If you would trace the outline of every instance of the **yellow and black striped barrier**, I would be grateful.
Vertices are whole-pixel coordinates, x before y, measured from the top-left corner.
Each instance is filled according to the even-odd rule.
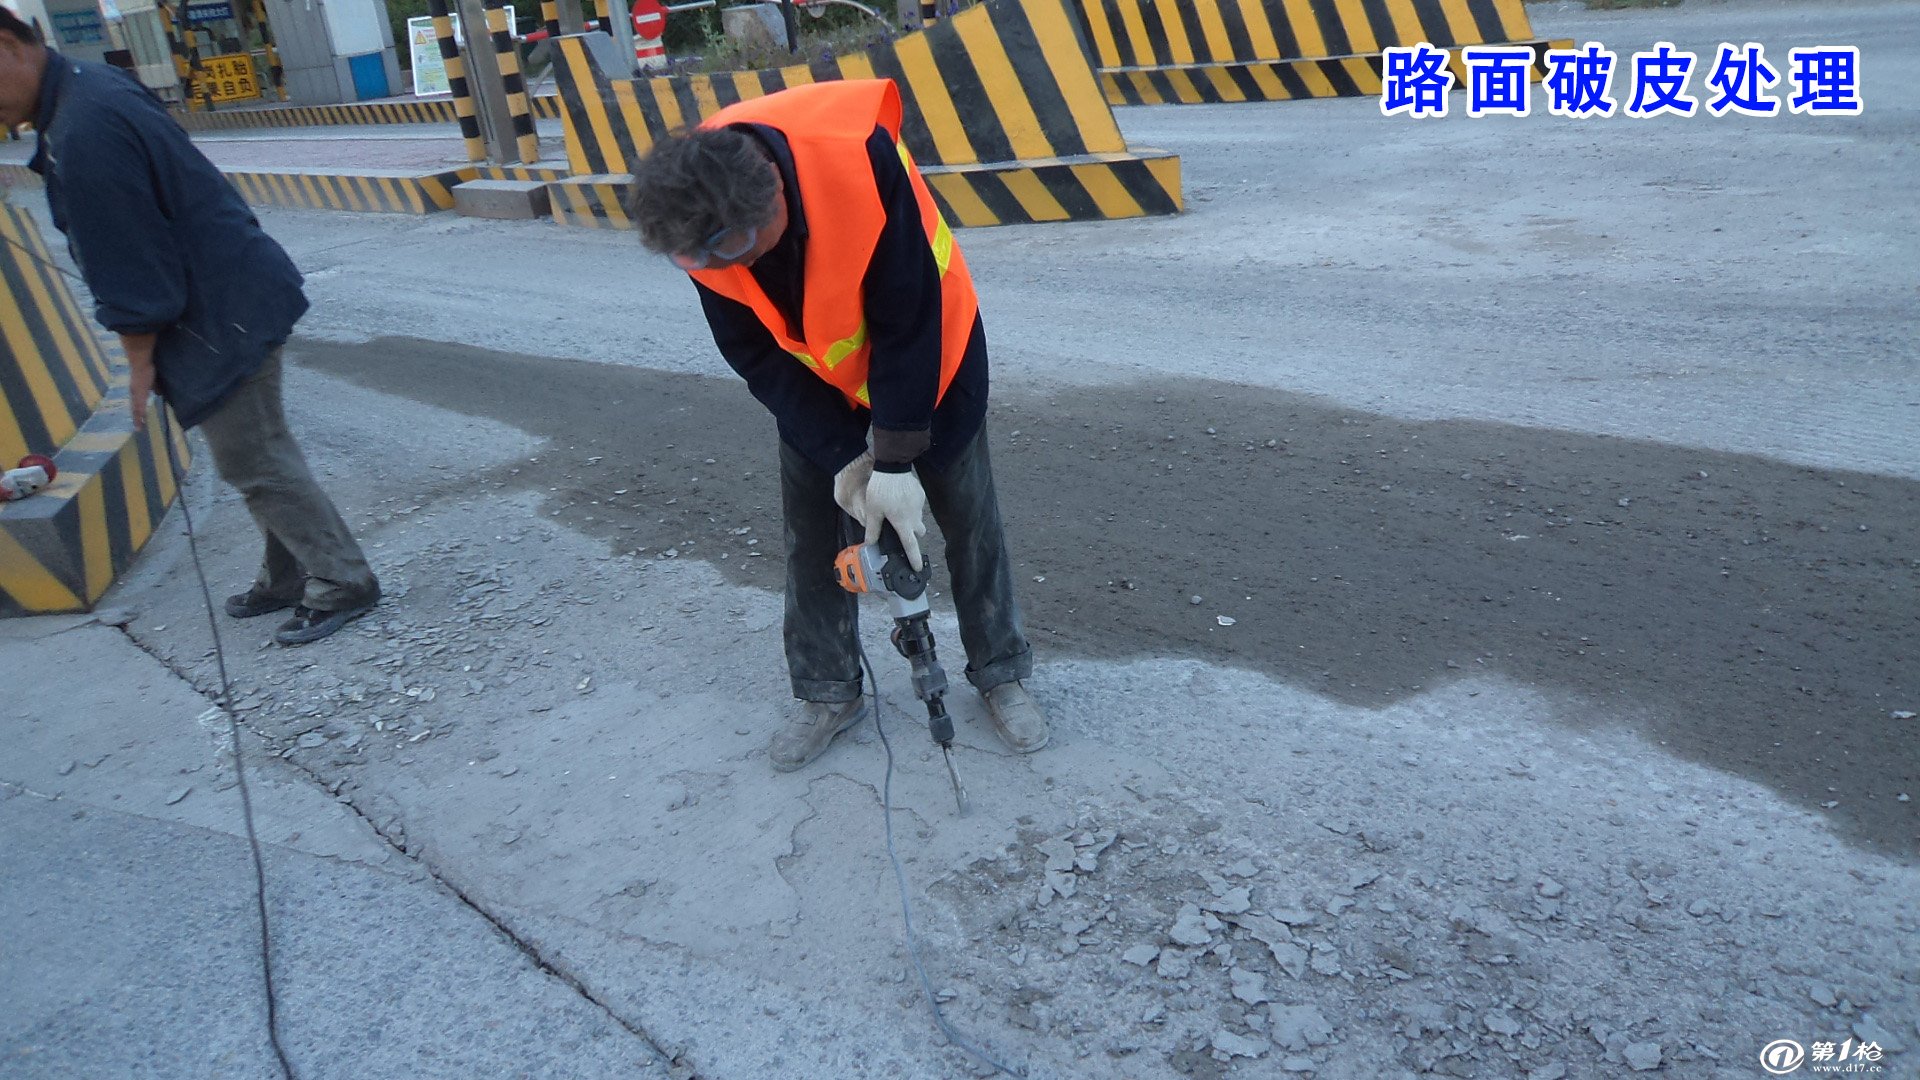
[[[87,611],[144,546],[176,494],[164,447],[158,401],[150,407],[145,432],[134,432],[127,405],[125,369],[114,364],[52,258],[29,212],[0,206],[0,272],[7,286],[0,308],[0,460],[9,466],[27,452],[52,456],[59,472],[52,486],[21,501],[0,504],[0,616]],[[183,439],[175,447],[184,466],[187,452]]]
[[[1545,73],[1544,50],[1571,47],[1571,42],[1535,40],[1522,0],[1070,0],[1094,55],[1108,102],[1116,105],[1209,103],[1373,95],[1380,93],[1383,49],[1427,43],[1449,50],[1457,67],[1459,47],[1488,44],[1529,46],[1536,51],[1535,78]]]
[[[888,77],[898,83],[906,109],[901,134],[950,220],[961,225],[1123,218],[1177,212],[1182,208],[1179,159],[1165,151],[1129,149],[1117,125],[1065,0],[990,0],[883,46],[791,68],[633,80],[607,78],[608,59],[618,64],[610,41],[597,33],[562,38],[556,63],[570,167],[578,179],[552,186],[556,219],[577,223],[589,214],[605,225],[624,222],[605,192],[664,133],[696,123],[727,105],[795,85],[834,79]]]
[[[344,210],[367,212],[425,214],[454,208],[453,186],[479,175],[474,166],[428,173],[415,173],[402,170],[373,170],[350,174],[283,170],[279,171],[225,170],[225,174],[249,204],[267,207]]]
[[[176,119],[190,131],[230,130],[289,127],[409,124],[451,124],[460,121],[453,100],[443,98],[408,101],[372,102],[317,106],[273,106],[240,108],[211,112],[176,113]],[[530,104],[535,118],[558,118],[562,112],[559,97],[552,95],[531,97]]]

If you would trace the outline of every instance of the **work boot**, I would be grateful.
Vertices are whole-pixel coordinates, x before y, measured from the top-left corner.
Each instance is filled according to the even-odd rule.
[[[314,609],[302,605],[296,606],[294,616],[275,631],[275,640],[283,645],[300,645],[330,636],[348,623],[369,613],[378,604],[379,596],[377,592],[373,597],[343,609],[331,610]]]
[[[835,736],[854,727],[867,718],[869,711],[869,699],[864,694],[852,702],[805,702],[802,714],[773,736],[768,747],[769,762],[776,771],[786,772],[797,770],[817,759],[828,747]]]
[[[295,606],[299,599],[298,595],[282,598],[271,596],[255,585],[246,592],[229,596],[224,603],[224,610],[231,617],[238,619],[252,618]]]
[[[1045,747],[1050,739],[1048,722],[1044,714],[1019,681],[1010,681],[994,687],[984,694],[993,729],[1009,747],[1018,753],[1030,753]]]

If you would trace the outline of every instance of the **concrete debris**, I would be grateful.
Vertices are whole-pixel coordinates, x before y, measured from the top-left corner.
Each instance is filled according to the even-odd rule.
[[[1832,987],[1822,982],[1814,981],[1808,986],[1808,995],[1815,1003],[1825,1007],[1834,1007],[1838,1002],[1838,997]]]
[[[1184,945],[1203,945],[1211,942],[1211,935],[1205,926],[1198,905],[1190,903],[1182,906],[1168,935],[1174,942]]]
[[[1496,1034],[1510,1037],[1518,1034],[1522,1028],[1521,1024],[1507,1014],[1497,1012],[1486,1015],[1483,1019],[1483,1023],[1488,1030]]]
[[[1540,896],[1549,899],[1556,899],[1564,895],[1565,890],[1563,886],[1552,878],[1542,875],[1536,887]]]
[[[1068,873],[1075,869],[1077,854],[1073,845],[1066,838],[1049,839],[1038,846],[1038,850],[1046,860],[1045,869],[1051,873]]]
[[[1217,914],[1230,916],[1245,913],[1251,908],[1250,891],[1248,887],[1243,886],[1227,890],[1225,894],[1203,905],[1204,909]]]
[[[69,760],[58,768],[58,773],[63,776],[68,775],[75,771],[79,763],[73,760]]]
[[[1129,964],[1144,967],[1153,963],[1160,953],[1160,949],[1156,946],[1143,944],[1131,947],[1121,954],[1121,959]]]
[[[1176,950],[1161,950],[1156,967],[1157,974],[1164,978],[1175,979],[1186,979],[1192,972],[1192,955]]]
[[[167,798],[166,803],[169,805],[177,804],[186,798],[193,790],[192,785],[178,789]]]
[[[1238,1035],[1222,1028],[1212,1036],[1212,1047],[1232,1057],[1256,1058],[1262,1056],[1271,1049],[1272,1044],[1267,1040]]]
[[[1310,1005],[1269,1005],[1269,1023],[1273,1041],[1287,1050],[1300,1051],[1331,1042],[1334,1028],[1317,1007]]]
[[[1227,876],[1237,878],[1251,878],[1256,876],[1258,871],[1251,859],[1242,859],[1225,870]]]
[[[1249,1005],[1258,1005],[1271,1000],[1265,989],[1265,976],[1249,969],[1237,967],[1230,972],[1231,992],[1235,998]]]
[[[1312,947],[1311,966],[1315,972],[1324,976],[1339,976],[1342,972],[1338,951],[1335,946],[1317,944]]]
[[[1634,1071],[1644,1072],[1660,1069],[1663,1058],[1663,1051],[1659,1042],[1635,1042],[1624,1048],[1623,1054],[1626,1062]]]
[[[1293,1055],[1282,1059],[1281,1066],[1284,1071],[1295,1073],[1302,1073],[1311,1072],[1317,1067],[1313,1059],[1305,1056]]]
[[[1559,1063],[1552,1063],[1530,1071],[1527,1075],[1527,1080],[1563,1080],[1568,1075],[1566,1066]]]

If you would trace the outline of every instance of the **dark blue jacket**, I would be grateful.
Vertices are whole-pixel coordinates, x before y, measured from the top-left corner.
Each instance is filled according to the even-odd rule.
[[[97,302],[96,317],[106,328],[123,334],[156,333],[156,389],[186,427],[201,422],[285,340],[307,308],[300,274],[284,250],[264,232],[240,196],[154,97],[128,75],[109,66],[69,60],[50,50],[37,112],[38,149],[29,166],[43,177],[54,224],[68,237],[70,250]]]

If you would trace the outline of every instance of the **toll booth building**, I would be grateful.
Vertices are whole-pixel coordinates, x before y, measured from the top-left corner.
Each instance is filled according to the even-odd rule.
[[[321,105],[382,98],[401,92],[400,71],[385,0],[187,0],[18,0],[23,18],[37,16],[49,43],[69,56],[128,67],[161,98],[182,106],[214,109],[286,101],[296,104]]]

